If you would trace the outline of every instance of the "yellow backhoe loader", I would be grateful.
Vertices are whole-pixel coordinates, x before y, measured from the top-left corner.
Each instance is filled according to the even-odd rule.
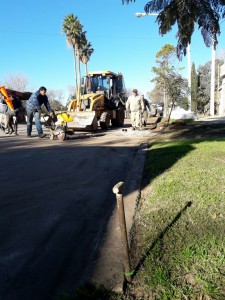
[[[70,130],[97,130],[99,125],[102,129],[107,130],[111,124],[114,127],[121,127],[124,123],[124,116],[126,97],[124,81],[121,73],[116,74],[116,73],[109,71],[97,71],[95,72],[89,72],[87,76],[83,77],[81,81],[81,90],[76,99],[71,100],[68,106],[67,117],[67,128]]]

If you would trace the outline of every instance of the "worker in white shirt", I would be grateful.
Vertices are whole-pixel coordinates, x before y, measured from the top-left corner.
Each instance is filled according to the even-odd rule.
[[[133,94],[129,96],[127,101],[126,104],[126,110],[131,112],[131,118],[132,130],[139,129],[142,127],[141,114],[143,113],[144,109],[144,104],[142,99],[141,96],[138,95],[138,93],[137,89],[133,89],[132,93]]]

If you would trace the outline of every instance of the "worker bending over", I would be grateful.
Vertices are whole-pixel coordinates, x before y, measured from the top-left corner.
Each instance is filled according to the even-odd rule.
[[[52,110],[48,100],[48,98],[46,94],[47,90],[47,89],[43,86],[39,88],[39,90],[32,94],[28,101],[27,102],[26,106],[27,116],[27,137],[31,137],[33,116],[35,120],[35,122],[36,128],[38,132],[39,137],[42,138],[46,136],[43,132],[42,126],[40,121],[41,115],[41,106],[44,104],[49,113],[52,113]]]

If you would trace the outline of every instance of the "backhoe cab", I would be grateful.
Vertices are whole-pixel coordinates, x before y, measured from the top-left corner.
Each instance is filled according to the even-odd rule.
[[[68,113],[73,120],[67,124],[69,129],[74,129],[97,130],[98,126],[98,122],[102,129],[109,129],[110,124],[115,127],[121,127],[124,123],[124,115],[126,98],[123,77],[121,73],[116,74],[110,71],[99,71],[95,72],[89,72],[87,76],[83,77],[81,81],[81,89],[79,97],[78,97],[70,102],[68,108]]]

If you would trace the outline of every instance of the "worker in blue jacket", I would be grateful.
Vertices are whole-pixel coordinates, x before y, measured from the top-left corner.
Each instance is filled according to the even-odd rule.
[[[47,90],[47,89],[43,86],[39,88],[39,90],[32,94],[28,101],[27,102],[26,106],[27,116],[27,137],[31,137],[33,116],[34,117],[36,128],[38,132],[39,137],[42,138],[46,136],[43,132],[42,126],[40,121],[41,115],[41,106],[44,104],[49,113],[53,112],[49,103],[48,98],[46,94]]]

